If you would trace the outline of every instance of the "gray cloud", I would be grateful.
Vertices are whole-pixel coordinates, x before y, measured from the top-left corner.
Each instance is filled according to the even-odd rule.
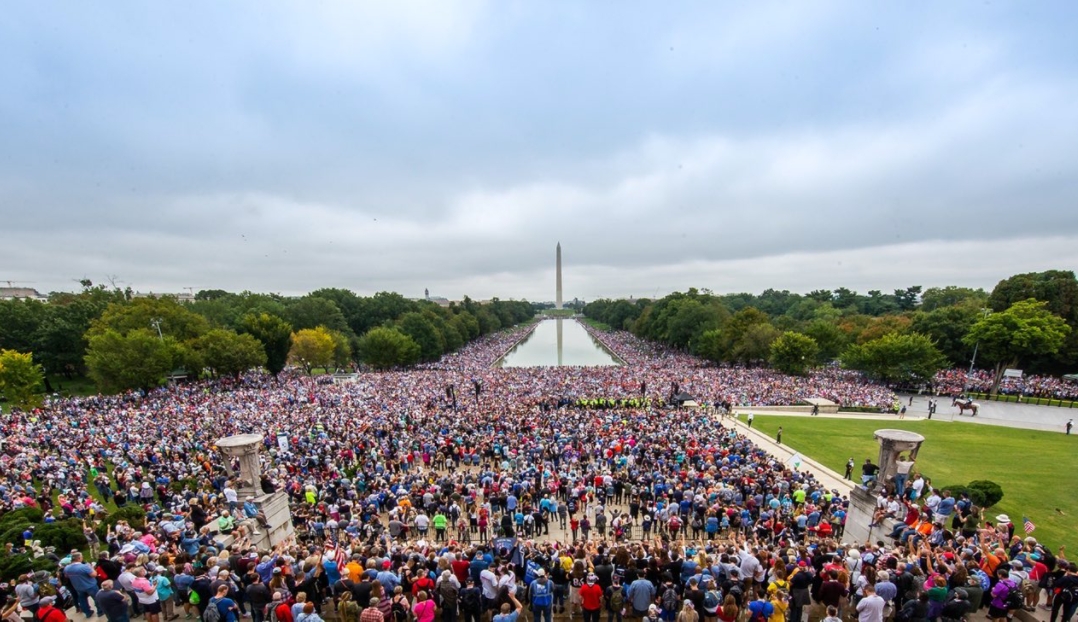
[[[1017,270],[1074,267],[1077,118],[1073,59],[1066,55],[1065,6],[1015,13],[1005,8],[950,5],[928,20],[913,9],[880,13],[841,1],[797,8],[762,3],[727,13],[704,3],[680,14],[468,2],[376,6],[329,3],[300,7],[288,4],[121,8],[53,13],[47,5],[19,8],[0,30],[0,77],[12,86],[0,96],[1,278],[35,281],[40,290],[71,289],[71,278],[116,275],[136,289],[162,291],[209,287],[300,293],[326,285],[418,295],[424,287],[446,296],[551,298],[553,243],[563,241],[572,296],[650,295],[695,285],[719,291],[958,284],[988,287]]]

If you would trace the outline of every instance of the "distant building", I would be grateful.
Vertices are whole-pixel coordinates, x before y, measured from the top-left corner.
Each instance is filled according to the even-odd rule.
[[[193,294],[188,292],[178,293],[169,293],[137,292],[133,294],[133,298],[165,298],[167,297],[175,299],[178,303],[190,303],[195,301],[195,298]]]
[[[47,302],[48,298],[40,293],[35,288],[17,287],[0,287],[0,301],[19,300],[35,300],[41,302]]]
[[[436,296],[432,296],[429,294],[429,290],[425,290],[424,297],[420,299],[410,298],[409,300],[417,302],[422,301],[430,302],[442,307],[448,308],[452,304],[451,301],[444,297]]]

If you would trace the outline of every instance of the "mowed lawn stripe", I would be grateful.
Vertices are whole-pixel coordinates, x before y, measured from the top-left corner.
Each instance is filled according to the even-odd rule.
[[[1071,550],[1078,548],[1078,435],[1073,435],[958,422],[899,420],[884,421],[815,417],[756,416],[753,427],[773,437],[778,427],[783,426],[783,443],[842,474],[847,460],[853,456],[856,466],[853,477],[859,482],[860,465],[869,457],[876,463],[879,449],[873,437],[874,430],[886,428],[908,430],[923,435],[926,439],[918,456],[917,468],[936,486],[958,485],[981,479],[995,481],[1004,489],[1004,499],[985,514],[988,520],[1001,513],[1006,513],[1018,527],[1017,533],[1024,536],[1021,526],[1022,517],[1027,516],[1037,525],[1033,536],[1055,548],[1064,544]]]

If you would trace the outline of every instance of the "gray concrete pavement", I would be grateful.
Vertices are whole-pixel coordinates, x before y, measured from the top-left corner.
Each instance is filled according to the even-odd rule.
[[[960,415],[957,407],[952,407],[950,398],[942,396],[937,398],[938,407],[933,419],[988,425],[992,425],[1064,433],[1067,420],[1074,419],[1078,424],[1078,408],[1073,409],[1060,407],[988,401],[978,401],[979,411],[977,416]],[[928,395],[913,395],[913,405],[909,405],[910,395],[900,395],[903,404],[907,404],[907,416],[927,417],[928,405]],[[1072,433],[1078,434],[1078,426]]]

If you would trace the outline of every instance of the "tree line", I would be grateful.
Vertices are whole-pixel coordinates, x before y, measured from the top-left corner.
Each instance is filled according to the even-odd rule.
[[[382,292],[365,298],[345,289],[321,289],[301,297],[217,290],[199,291],[193,302],[180,303],[173,297],[134,297],[131,292],[83,283],[82,292],[51,294],[47,303],[29,300],[0,301],[0,390],[10,399],[27,393],[21,385],[30,374],[44,386],[49,376],[65,378],[90,377],[102,392],[159,387],[173,372],[182,371],[188,378],[235,376],[258,366],[275,375],[291,363],[311,372],[316,368],[341,369],[358,362],[380,370],[433,361],[481,336],[526,321],[536,313],[530,302],[493,300],[485,304],[466,298],[445,308],[427,300],[409,300],[396,293]],[[11,377],[5,390],[5,360]],[[31,394],[53,388],[35,385]]]
[[[976,349],[978,366],[995,369],[997,386],[1004,369],[1020,366],[1029,372],[1055,374],[1078,372],[1078,282],[1073,271],[1052,271],[1018,274],[1000,281],[992,291],[953,286],[924,289],[918,285],[887,294],[874,290],[863,295],[849,289],[817,290],[804,294],[769,289],[760,294],[739,293],[720,295],[694,288],[658,299],[617,300],[603,299],[586,304],[583,311],[589,318],[718,363],[749,365],[770,364],[787,373],[802,374],[811,368],[835,362],[893,384],[926,383],[940,368],[969,365]]]

